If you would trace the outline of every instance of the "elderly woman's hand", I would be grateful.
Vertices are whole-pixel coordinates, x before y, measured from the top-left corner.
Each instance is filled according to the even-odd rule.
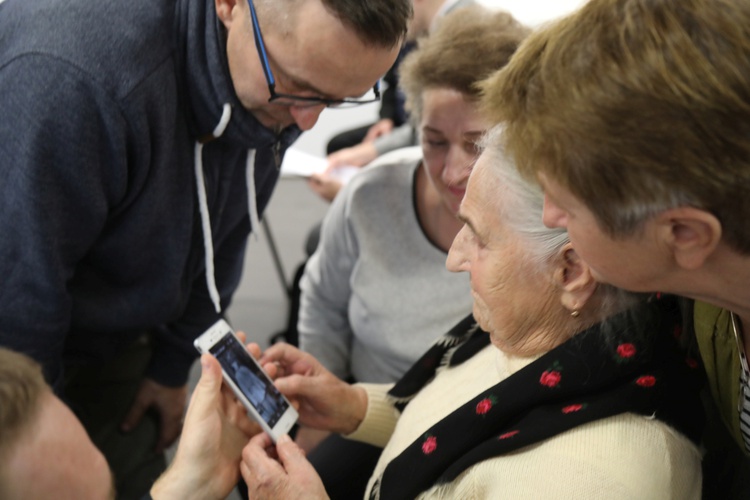
[[[288,344],[280,343],[272,346],[263,353],[260,362],[263,367],[275,381],[276,387],[295,404],[300,414],[299,423],[317,429],[346,434],[355,431],[363,419],[367,409],[367,394],[361,387],[353,386],[341,380],[327,370],[312,356]]]
[[[263,500],[263,499],[278,500],[303,498],[308,499],[324,499],[328,498],[321,480],[310,463],[306,459],[303,451],[286,435],[280,437],[275,447],[269,437],[264,433],[254,437],[243,450],[240,467],[242,475],[248,487],[249,498]]]

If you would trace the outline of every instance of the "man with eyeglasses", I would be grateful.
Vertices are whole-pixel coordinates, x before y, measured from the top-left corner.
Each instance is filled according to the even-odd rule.
[[[416,132],[405,116],[403,121],[398,125],[375,137],[368,139],[363,136],[357,141],[332,151],[328,151],[328,168],[332,169],[344,166],[364,166],[385,153],[401,148],[417,145]],[[459,9],[476,3],[476,0],[412,0],[413,6],[413,15],[407,36],[407,46],[413,46],[418,38],[426,36],[432,31],[439,22],[441,18]],[[341,186],[335,184],[335,179],[320,175],[316,175],[309,184],[315,192],[328,201],[337,193]],[[393,83],[397,84],[397,78]],[[399,89],[398,93],[403,94]]]
[[[284,151],[304,131],[313,126],[325,106],[353,105],[378,98],[377,80],[395,60],[411,14],[411,0],[160,0],[154,1],[6,0],[0,4],[0,273],[0,344],[31,355],[42,364],[46,378],[73,409],[114,468],[122,498],[138,497],[165,465],[161,452],[179,434],[189,368],[196,357],[191,340],[223,314],[239,281],[248,233],[254,230],[270,198]]]

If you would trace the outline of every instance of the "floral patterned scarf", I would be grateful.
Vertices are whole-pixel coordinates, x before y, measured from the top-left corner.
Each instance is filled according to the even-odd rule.
[[[544,440],[583,424],[627,412],[655,416],[697,443],[703,427],[703,412],[697,391],[701,379],[697,361],[680,353],[675,338],[681,333],[681,319],[677,302],[670,296],[644,302],[638,307],[580,333],[496,385],[470,399],[446,418],[436,424],[389,463],[372,489],[371,499],[413,498],[430,487],[451,482],[466,469],[480,462]],[[478,328],[471,315],[463,320],[431,348],[389,392],[400,410],[433,378],[439,367],[449,368],[464,362],[489,344],[489,335]]]

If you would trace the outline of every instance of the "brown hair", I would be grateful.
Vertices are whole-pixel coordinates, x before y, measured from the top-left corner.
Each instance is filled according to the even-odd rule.
[[[22,354],[0,347],[0,459],[4,459],[5,455],[22,434],[24,429],[32,424],[39,405],[40,397],[48,388],[44,380],[40,366],[30,358]],[[4,479],[0,475],[0,480]]]
[[[316,0],[321,2],[329,12],[340,20],[344,25],[353,30],[364,44],[376,47],[392,48],[402,43],[406,35],[409,22],[413,14],[412,0]],[[290,0],[283,2],[276,0],[255,0],[256,9],[263,13],[262,18],[267,22],[279,28],[284,28],[283,23],[287,23],[293,19],[297,4],[302,0]]]
[[[506,147],[524,173],[531,176],[541,171],[566,187],[592,210],[603,230],[615,237],[633,234],[649,216],[672,206],[689,205],[711,212],[721,221],[725,241],[742,253],[750,252],[750,127],[750,1],[733,0],[591,0],[578,11],[542,29],[527,39],[509,65],[484,83],[484,104],[494,122],[504,122]]]
[[[414,123],[418,123],[422,113],[422,94],[426,88],[449,88],[460,92],[471,100],[478,100],[480,93],[478,83],[507,63],[523,39],[529,34],[530,30],[521,24],[508,13],[489,10],[478,5],[455,10],[443,18],[432,34],[419,40],[418,48],[406,56],[400,67],[400,83],[406,95],[406,106]]]

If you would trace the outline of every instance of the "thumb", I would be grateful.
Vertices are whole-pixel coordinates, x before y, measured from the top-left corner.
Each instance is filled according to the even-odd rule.
[[[286,434],[279,437],[276,446],[276,450],[280,461],[284,468],[290,475],[294,475],[293,471],[302,467],[311,467],[305,456],[304,451]]]
[[[203,354],[200,359],[201,363],[201,376],[193,392],[188,413],[201,413],[206,410],[211,410],[215,405],[214,400],[220,397],[222,380],[221,368],[217,360],[211,354]]]

